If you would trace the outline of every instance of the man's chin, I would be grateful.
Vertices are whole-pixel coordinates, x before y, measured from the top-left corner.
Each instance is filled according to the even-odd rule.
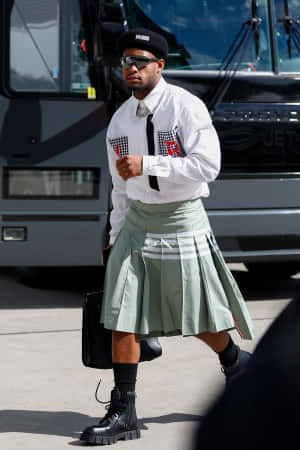
[[[126,84],[128,88],[134,91],[142,91],[146,88],[144,86],[138,85],[139,84],[133,82],[127,81]]]
[[[141,92],[145,90],[145,87],[139,86],[132,86],[131,89],[136,92]]]

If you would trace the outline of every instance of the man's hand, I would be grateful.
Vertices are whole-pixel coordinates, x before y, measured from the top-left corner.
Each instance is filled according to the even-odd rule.
[[[143,164],[142,166],[143,157],[138,155],[126,155],[128,156],[121,157],[117,160],[116,165],[118,171],[123,180],[126,181],[132,177],[141,176],[143,171]]]

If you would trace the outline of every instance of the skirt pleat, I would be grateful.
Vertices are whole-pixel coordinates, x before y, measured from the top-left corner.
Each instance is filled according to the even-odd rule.
[[[182,296],[182,285],[176,281],[182,278],[181,272],[181,268],[177,261],[165,259],[166,253],[165,255],[166,247],[162,247],[161,258],[160,295],[160,299],[163,329],[167,330],[167,333],[176,332],[176,334],[181,334],[182,324],[181,317],[182,319],[182,305],[183,301]],[[174,299],[178,299],[175,302]]]
[[[151,336],[195,335],[208,331],[215,333],[224,330],[237,329],[243,339],[252,339],[252,323],[243,298],[237,285],[221,254],[209,225],[206,213],[200,200],[164,205],[146,205],[134,201],[126,217],[125,223],[113,246],[107,266],[104,291],[104,304],[100,321],[109,329]]]
[[[252,323],[250,316],[242,295],[226,263],[213,235],[211,233],[208,239],[213,250],[212,253],[214,264],[218,273],[228,301],[230,310],[234,321],[235,327],[242,338],[249,339],[253,336]]]

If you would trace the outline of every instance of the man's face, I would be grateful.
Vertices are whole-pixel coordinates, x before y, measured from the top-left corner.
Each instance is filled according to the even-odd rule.
[[[135,96],[140,99],[144,98],[156,85],[160,79],[163,68],[165,63],[163,59],[158,59],[157,61],[153,61],[141,68],[138,68],[134,63],[128,68],[125,66],[122,67],[123,75],[126,84],[130,89],[134,91]],[[130,48],[124,51],[123,56],[141,57],[155,59],[155,55],[147,51],[139,49]]]

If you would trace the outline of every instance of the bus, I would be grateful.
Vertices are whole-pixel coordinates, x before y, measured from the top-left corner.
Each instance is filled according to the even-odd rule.
[[[169,43],[169,54],[164,74],[166,81],[183,87],[202,99],[208,107],[221,140],[222,152],[222,168],[218,179],[209,185],[211,193],[205,204],[217,241],[228,262],[243,262],[252,273],[277,276],[290,276],[300,271],[300,5],[297,0],[130,0],[118,1],[88,0],[6,0],[1,4],[2,40],[0,115],[1,129],[1,241],[0,266],[44,267],[57,266],[96,266],[101,264],[101,249],[106,245],[109,220],[111,183],[106,161],[105,132],[111,116],[115,110],[130,94],[123,83],[116,44],[121,31],[135,27],[145,27],[161,33]]]

